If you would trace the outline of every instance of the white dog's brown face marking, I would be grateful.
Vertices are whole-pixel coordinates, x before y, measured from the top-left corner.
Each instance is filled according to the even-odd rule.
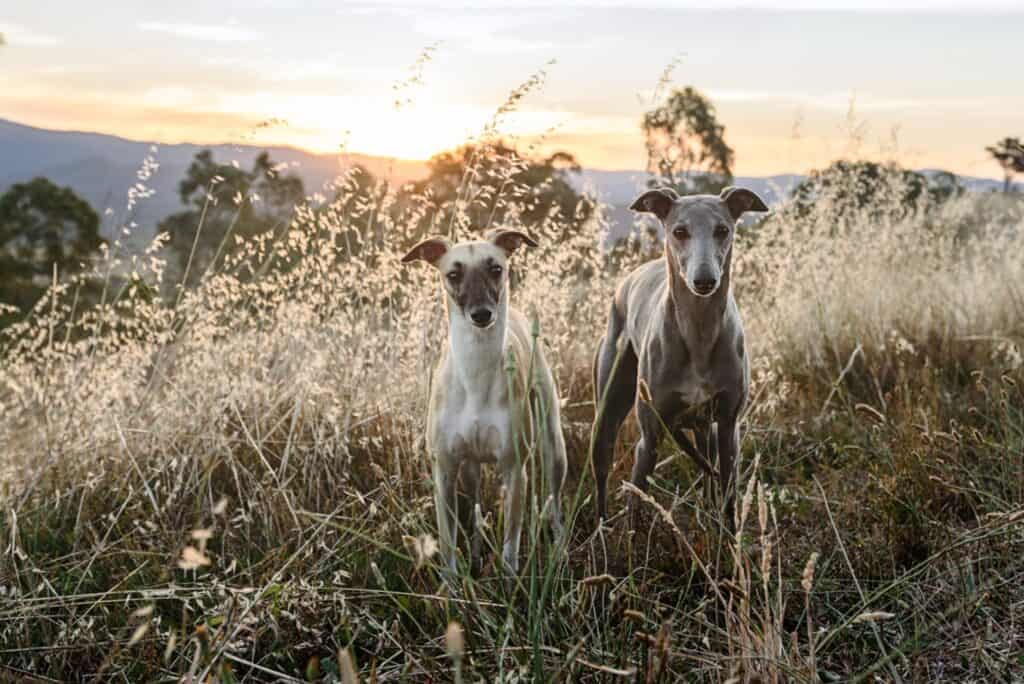
[[[477,328],[489,328],[494,322],[497,308],[508,287],[507,266],[508,257],[523,243],[536,247],[535,241],[519,231],[497,229],[488,233],[485,240],[465,242],[452,246],[443,238],[430,238],[416,245],[402,260],[406,263],[417,260],[429,261],[440,272],[444,288],[459,314],[465,317]]]
[[[471,243],[457,246],[442,258],[438,265],[443,277],[444,287],[460,314],[467,317],[476,327],[485,328],[493,324],[495,311],[507,285],[506,268],[506,258],[502,250],[489,243]]]

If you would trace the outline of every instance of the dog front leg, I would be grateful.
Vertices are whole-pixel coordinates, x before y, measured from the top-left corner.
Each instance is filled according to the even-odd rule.
[[[433,471],[435,487],[435,504],[441,552],[449,571],[454,575],[457,571],[455,551],[456,551],[458,522],[457,517],[457,470],[448,466],[435,459]]]
[[[662,434],[661,424],[656,413],[647,403],[637,402],[637,414],[640,430],[640,439],[636,446],[635,453],[635,460],[632,472],[631,483],[645,492],[648,487],[648,478],[653,472],[656,462],[656,450]]]
[[[525,466],[517,463],[507,468],[503,475],[505,490],[504,515],[505,521],[503,552],[503,562],[506,570],[513,575],[518,574],[518,561],[521,532],[525,501],[525,492],[527,481]]]
[[[648,491],[648,478],[653,472],[656,464],[657,448],[662,434],[661,423],[657,415],[649,405],[643,402],[637,402],[637,414],[641,437],[635,448],[635,460],[631,480],[633,485],[643,491]],[[638,520],[639,506],[637,500],[631,500],[630,505],[630,528],[635,530]]]
[[[719,481],[723,505],[723,514],[725,526],[729,531],[734,531],[735,527],[734,515],[735,485],[735,466],[738,459],[739,428],[736,416],[731,416],[719,421],[717,427],[717,439],[719,466]]]
[[[714,434],[713,423],[709,422],[693,428],[694,442],[698,453],[713,470],[716,466],[717,458],[717,439]],[[716,489],[718,482],[713,471],[705,474],[703,490],[706,502],[716,501]]]
[[[474,573],[479,573],[480,569],[481,547],[481,531],[478,521],[477,511],[480,499],[481,468],[479,463],[470,459],[463,462],[461,470],[467,502],[469,506],[471,533],[471,565]]]

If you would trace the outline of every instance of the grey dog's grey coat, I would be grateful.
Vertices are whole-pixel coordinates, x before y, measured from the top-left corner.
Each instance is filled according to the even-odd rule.
[[[592,465],[596,482],[596,502],[598,519],[607,519],[607,480],[619,427],[635,404],[641,437],[636,447],[632,483],[643,490],[655,466],[656,450],[667,429],[688,454],[710,475],[717,451],[717,478],[724,499],[726,524],[731,524],[733,473],[738,453],[739,437],[738,419],[748,397],[750,376],[742,322],[731,288],[731,261],[736,222],[745,211],[768,211],[758,196],[747,189],[727,188],[719,195],[680,196],[666,188],[647,191],[630,208],[656,215],[665,227],[665,256],[636,268],[619,285],[610,308],[606,333],[601,339],[594,360],[594,384],[597,409],[592,440]],[[639,382],[647,387],[650,396],[638,398]],[[689,441],[685,430],[693,430],[695,443]]]

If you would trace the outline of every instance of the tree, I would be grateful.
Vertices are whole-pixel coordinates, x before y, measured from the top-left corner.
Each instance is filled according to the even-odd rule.
[[[963,189],[953,174],[943,171],[928,175],[903,168],[895,164],[883,164],[867,161],[837,160],[824,169],[812,171],[792,192],[791,201],[782,212],[775,212],[780,220],[786,220],[786,216],[801,218],[811,217],[826,218],[823,224],[838,232],[858,223],[866,215],[873,220],[897,220],[918,207],[939,204],[962,193]]]
[[[991,146],[985,148],[1003,169],[1004,175],[1004,193],[1010,192],[1014,175],[1018,173],[1024,173],[1024,147],[1019,138],[1008,137]]]
[[[671,93],[666,103],[645,114],[642,123],[648,159],[646,171],[658,177],[654,182],[671,186],[684,194],[708,192],[716,194],[731,182],[734,153],[725,141],[725,127],[718,122],[713,104],[702,94],[691,86]]]
[[[361,255],[368,244],[383,246],[388,231],[393,228],[397,212],[393,202],[393,195],[389,181],[378,179],[362,165],[354,164],[333,182],[336,191],[332,200],[309,213],[306,228],[312,239],[320,243],[332,242],[337,254],[340,258],[349,258]]]
[[[196,155],[179,186],[179,195],[187,210],[171,215],[158,225],[158,231],[169,235],[169,247],[187,285],[194,286],[209,268],[220,265],[236,248],[235,237],[250,238],[265,233],[288,223],[295,205],[304,199],[302,179],[292,174],[284,175],[266,152],[260,153],[249,172],[235,165],[215,163],[210,150],[203,150]]]
[[[935,201],[943,202],[954,197],[958,197],[964,193],[965,189],[960,183],[958,178],[954,173],[943,170],[937,170],[930,173],[926,176],[929,196]]]
[[[897,185],[901,206],[911,205],[920,197],[927,184],[927,179],[921,174],[895,166],[866,161],[837,160],[824,169],[814,170],[794,188],[792,195],[793,205],[801,215],[808,213],[824,201],[841,202],[850,209],[863,209],[878,203],[878,195],[883,190]]]
[[[51,281],[55,266],[60,277],[74,273],[88,263],[104,242],[99,233],[100,220],[95,211],[69,188],[60,188],[47,179],[39,177],[29,182],[13,185],[0,199],[0,300],[25,312],[40,298]]]
[[[560,223],[574,225],[587,219],[594,209],[593,203],[574,189],[568,176],[581,170],[573,155],[559,151],[546,158],[532,159],[521,156],[515,148],[502,142],[485,145],[465,145],[455,150],[438,154],[428,160],[429,176],[412,187],[413,194],[426,195],[437,208],[432,223],[441,227],[441,233],[455,217],[469,230],[480,232],[493,225],[514,220],[526,225],[537,224],[552,214]]]

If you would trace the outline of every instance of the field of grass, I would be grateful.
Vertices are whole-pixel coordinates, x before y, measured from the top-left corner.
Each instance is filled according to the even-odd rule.
[[[348,197],[320,209],[297,206],[293,223],[273,236],[243,246],[226,272],[205,274],[198,288],[162,299],[160,251],[132,258],[112,249],[97,271],[135,274],[92,312],[75,312],[75,283],[59,284],[27,321],[4,333],[0,385],[0,679],[135,681],[772,681],[1021,681],[1024,666],[1024,204],[1000,195],[971,195],[905,207],[896,176],[881,179],[868,206],[850,204],[839,187],[802,215],[785,206],[737,238],[733,281],[746,324],[754,379],[750,409],[744,417],[737,535],[722,534],[698,470],[666,445],[636,534],[628,533],[619,481],[628,475],[637,430],[628,420],[619,440],[611,506],[619,514],[602,530],[595,527],[587,453],[593,412],[590,361],[616,280],[657,248],[601,252],[603,221],[525,225],[542,246],[517,257],[513,304],[539,319],[540,339],[559,381],[569,462],[566,496],[571,527],[564,544],[552,544],[539,517],[543,502],[529,499],[521,577],[509,586],[498,571],[501,524],[497,477],[485,475],[486,556],[482,571],[449,587],[441,579],[427,454],[422,439],[427,381],[446,327],[434,272],[398,264],[414,221],[382,209],[378,229],[367,234],[345,211]],[[512,173],[500,197],[474,198],[470,176],[464,203],[501,201],[514,211],[531,200]],[[458,205],[438,231],[458,238],[470,233]]]

